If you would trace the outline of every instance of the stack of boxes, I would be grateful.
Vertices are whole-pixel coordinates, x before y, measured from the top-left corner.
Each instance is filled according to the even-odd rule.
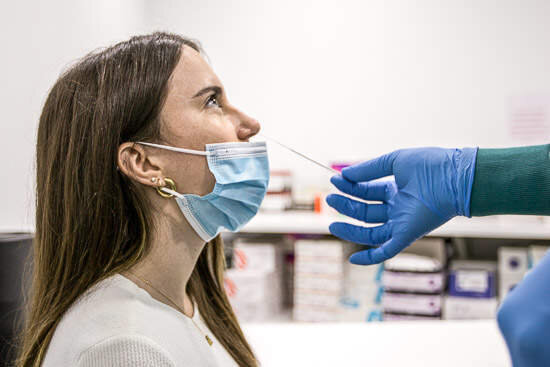
[[[444,269],[445,251],[443,241],[434,239],[426,239],[415,242],[405,253],[400,254],[385,262],[382,283],[384,290],[382,299],[383,319],[387,320],[440,319],[442,313],[443,293],[445,289],[445,273]],[[416,254],[410,252],[417,252]]]
[[[528,249],[523,247],[500,247],[498,250],[499,284],[499,297],[501,302],[512,289],[522,280],[528,269],[529,262],[528,257]]]
[[[235,312],[241,321],[270,321],[280,318],[285,307],[292,307],[294,320],[309,322],[363,322],[388,320],[483,319],[494,318],[499,303],[509,291],[521,281],[528,270],[536,265],[548,251],[547,246],[511,247],[499,247],[498,252],[498,263],[482,261],[456,260],[451,263],[446,276],[446,254],[444,242],[438,239],[424,239],[416,242],[402,253],[380,265],[360,266],[349,263],[347,259],[354,247],[337,240],[328,240],[324,237],[298,237],[293,246],[287,238],[276,243],[236,239],[232,257],[233,267],[226,272],[226,289]]]
[[[498,252],[499,272],[499,298],[501,303],[506,296],[523,278],[528,271],[537,265],[537,264],[547,253],[550,247],[538,245],[531,245],[527,247],[500,247]]]
[[[496,276],[497,264],[494,262],[470,261],[463,260],[461,261],[454,261],[451,263],[448,280],[449,284],[448,294],[445,298],[443,313],[443,318],[448,320],[469,319],[485,319],[494,318],[498,304],[496,293]]]
[[[343,322],[363,322],[382,321],[382,316],[381,303],[383,291],[381,280],[383,268],[382,264],[368,266],[354,265],[345,260],[344,267],[344,275],[343,294],[340,300],[340,315],[339,320]]]
[[[300,239],[295,242],[294,273],[294,300],[293,317],[294,321],[317,322],[326,322],[337,321],[339,316],[339,304],[342,292],[344,274],[343,243],[335,240],[318,240]]]
[[[290,209],[292,205],[292,174],[290,171],[282,170],[270,172],[270,178],[266,195],[260,208],[262,211],[277,212],[284,211]]]
[[[233,258],[233,268],[227,270],[225,276],[225,288],[232,306],[240,321],[250,322],[269,321],[281,313],[284,300],[283,289],[283,282],[282,255],[281,251],[282,245],[278,243],[246,242],[240,240],[235,242]]]

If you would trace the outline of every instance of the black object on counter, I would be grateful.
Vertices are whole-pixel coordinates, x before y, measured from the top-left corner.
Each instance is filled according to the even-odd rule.
[[[30,233],[0,233],[0,365],[5,367],[12,366],[15,357],[17,337],[19,333],[23,320],[23,296],[25,291],[24,284],[27,284],[27,280],[23,280],[24,272],[30,273],[29,262],[29,253],[32,245],[33,235]]]

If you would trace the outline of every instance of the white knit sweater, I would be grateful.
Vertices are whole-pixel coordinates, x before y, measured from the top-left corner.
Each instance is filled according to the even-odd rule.
[[[215,342],[210,347],[204,336],[189,318],[172,308],[154,299],[147,292],[125,277],[117,274],[95,285],[68,310],[56,329],[41,367],[63,367],[67,366],[90,367],[135,367],[238,366],[211,332],[201,318],[196,306],[193,319],[204,332]]]

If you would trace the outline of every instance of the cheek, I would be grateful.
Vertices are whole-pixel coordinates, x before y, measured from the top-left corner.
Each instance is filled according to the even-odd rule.
[[[206,115],[202,121],[202,125],[198,128],[203,138],[206,143],[216,143],[238,141],[237,135],[235,127],[228,116],[213,113],[209,115]]]
[[[177,166],[172,170],[177,178],[177,184],[179,192],[185,194],[193,194],[202,196],[212,192],[215,184],[215,178],[209,169],[205,157],[199,156],[192,156],[188,155],[179,163],[174,162]]]
[[[198,189],[198,193],[196,194],[203,196],[212,192],[214,188],[216,181],[214,176],[209,169],[207,164],[205,160],[202,166],[200,172],[201,170],[201,183]]]

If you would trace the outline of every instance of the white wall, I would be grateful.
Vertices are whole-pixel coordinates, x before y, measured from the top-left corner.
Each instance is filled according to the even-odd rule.
[[[402,147],[431,145],[450,146],[500,146],[547,142],[550,134],[542,134],[532,141],[521,141],[509,135],[510,98],[524,95],[550,96],[550,2],[542,0],[505,1],[475,0],[295,1],[222,0],[90,1],[57,1],[38,5],[18,1],[0,5],[3,53],[0,63],[3,72],[1,104],[4,120],[0,128],[0,153],[3,165],[0,195],[0,228],[19,228],[32,223],[32,154],[38,116],[47,91],[64,65],[92,49],[128,37],[131,33],[159,30],[174,31],[200,40],[234,103],[262,122],[264,132],[325,162],[368,158]],[[271,161],[274,168],[291,167],[304,185],[326,183],[327,174],[306,162],[272,146]]]
[[[2,164],[0,172],[0,230],[17,230],[26,229],[34,223],[34,157],[37,125],[41,109],[50,88],[61,72],[67,65],[91,50],[128,38],[143,24],[143,6],[141,1],[128,0],[122,1],[101,0],[87,1],[56,0],[52,1],[4,1],[0,3],[0,42],[2,49],[0,68],[2,76],[0,90],[0,108],[2,119],[0,126],[0,155]]]
[[[550,94],[550,1],[432,0],[368,1],[352,0],[324,1],[256,1],[161,0],[147,3],[147,21],[151,29],[170,29],[201,40],[232,100],[263,123],[264,132],[323,161],[365,159],[402,147],[436,145],[452,147],[477,146],[491,147],[550,141],[549,133],[533,141],[519,141],[511,137],[509,131],[509,99],[516,96]],[[304,161],[278,149],[272,149],[271,160],[275,167],[293,167],[302,182],[326,182],[324,172]]]

